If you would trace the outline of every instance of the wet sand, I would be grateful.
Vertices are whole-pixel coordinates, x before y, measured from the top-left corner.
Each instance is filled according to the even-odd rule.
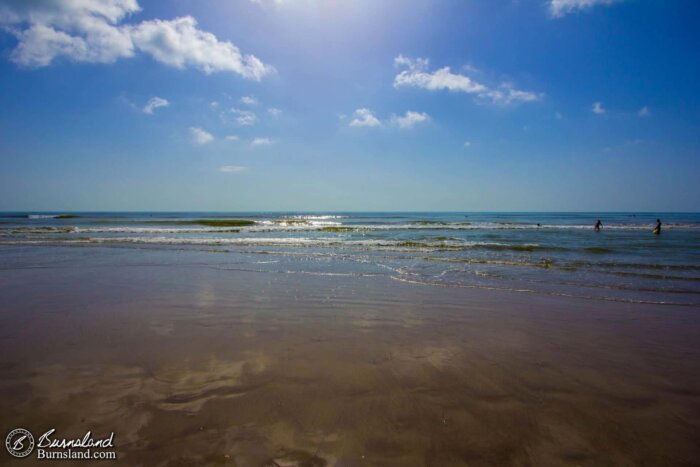
[[[158,466],[209,465],[256,466],[421,466],[700,465],[700,309],[629,304],[469,289],[431,287],[393,281],[387,278],[265,273],[216,269],[205,265],[115,265],[109,263],[69,265],[0,270],[0,427],[5,433],[20,425],[40,434],[53,426],[63,434],[114,433],[119,459],[103,465]],[[32,460],[13,460],[4,452],[0,461],[9,465],[32,465]]]

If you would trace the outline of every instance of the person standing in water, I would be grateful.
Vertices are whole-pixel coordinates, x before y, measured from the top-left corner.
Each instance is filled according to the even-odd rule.
[[[602,226],[602,222],[598,219],[596,223],[595,224],[594,228],[596,232],[600,231],[600,230]]]
[[[659,218],[656,221],[656,225],[652,231],[653,234],[659,235],[661,232],[661,226],[662,224]]]

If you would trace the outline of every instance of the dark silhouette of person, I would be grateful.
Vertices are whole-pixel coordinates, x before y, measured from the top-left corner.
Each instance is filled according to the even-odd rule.
[[[600,231],[600,230],[602,226],[602,222],[598,219],[594,227],[595,231]]]
[[[653,230],[652,233],[658,235],[661,233],[661,228],[662,224],[659,218],[656,221],[656,225]]]

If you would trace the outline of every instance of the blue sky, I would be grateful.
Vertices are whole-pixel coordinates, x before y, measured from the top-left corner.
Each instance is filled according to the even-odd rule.
[[[700,211],[700,28],[700,3],[695,1],[591,0],[474,1],[460,0],[256,0],[169,1],[125,0],[0,0],[0,210],[562,210]]]

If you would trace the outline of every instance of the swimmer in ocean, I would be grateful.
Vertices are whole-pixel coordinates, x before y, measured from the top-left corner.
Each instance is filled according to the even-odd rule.
[[[662,224],[659,218],[656,221],[656,225],[652,231],[653,234],[660,235],[661,231],[661,226]]]
[[[600,231],[600,230],[602,226],[602,222],[598,219],[596,223],[595,224],[594,228],[596,232]]]

